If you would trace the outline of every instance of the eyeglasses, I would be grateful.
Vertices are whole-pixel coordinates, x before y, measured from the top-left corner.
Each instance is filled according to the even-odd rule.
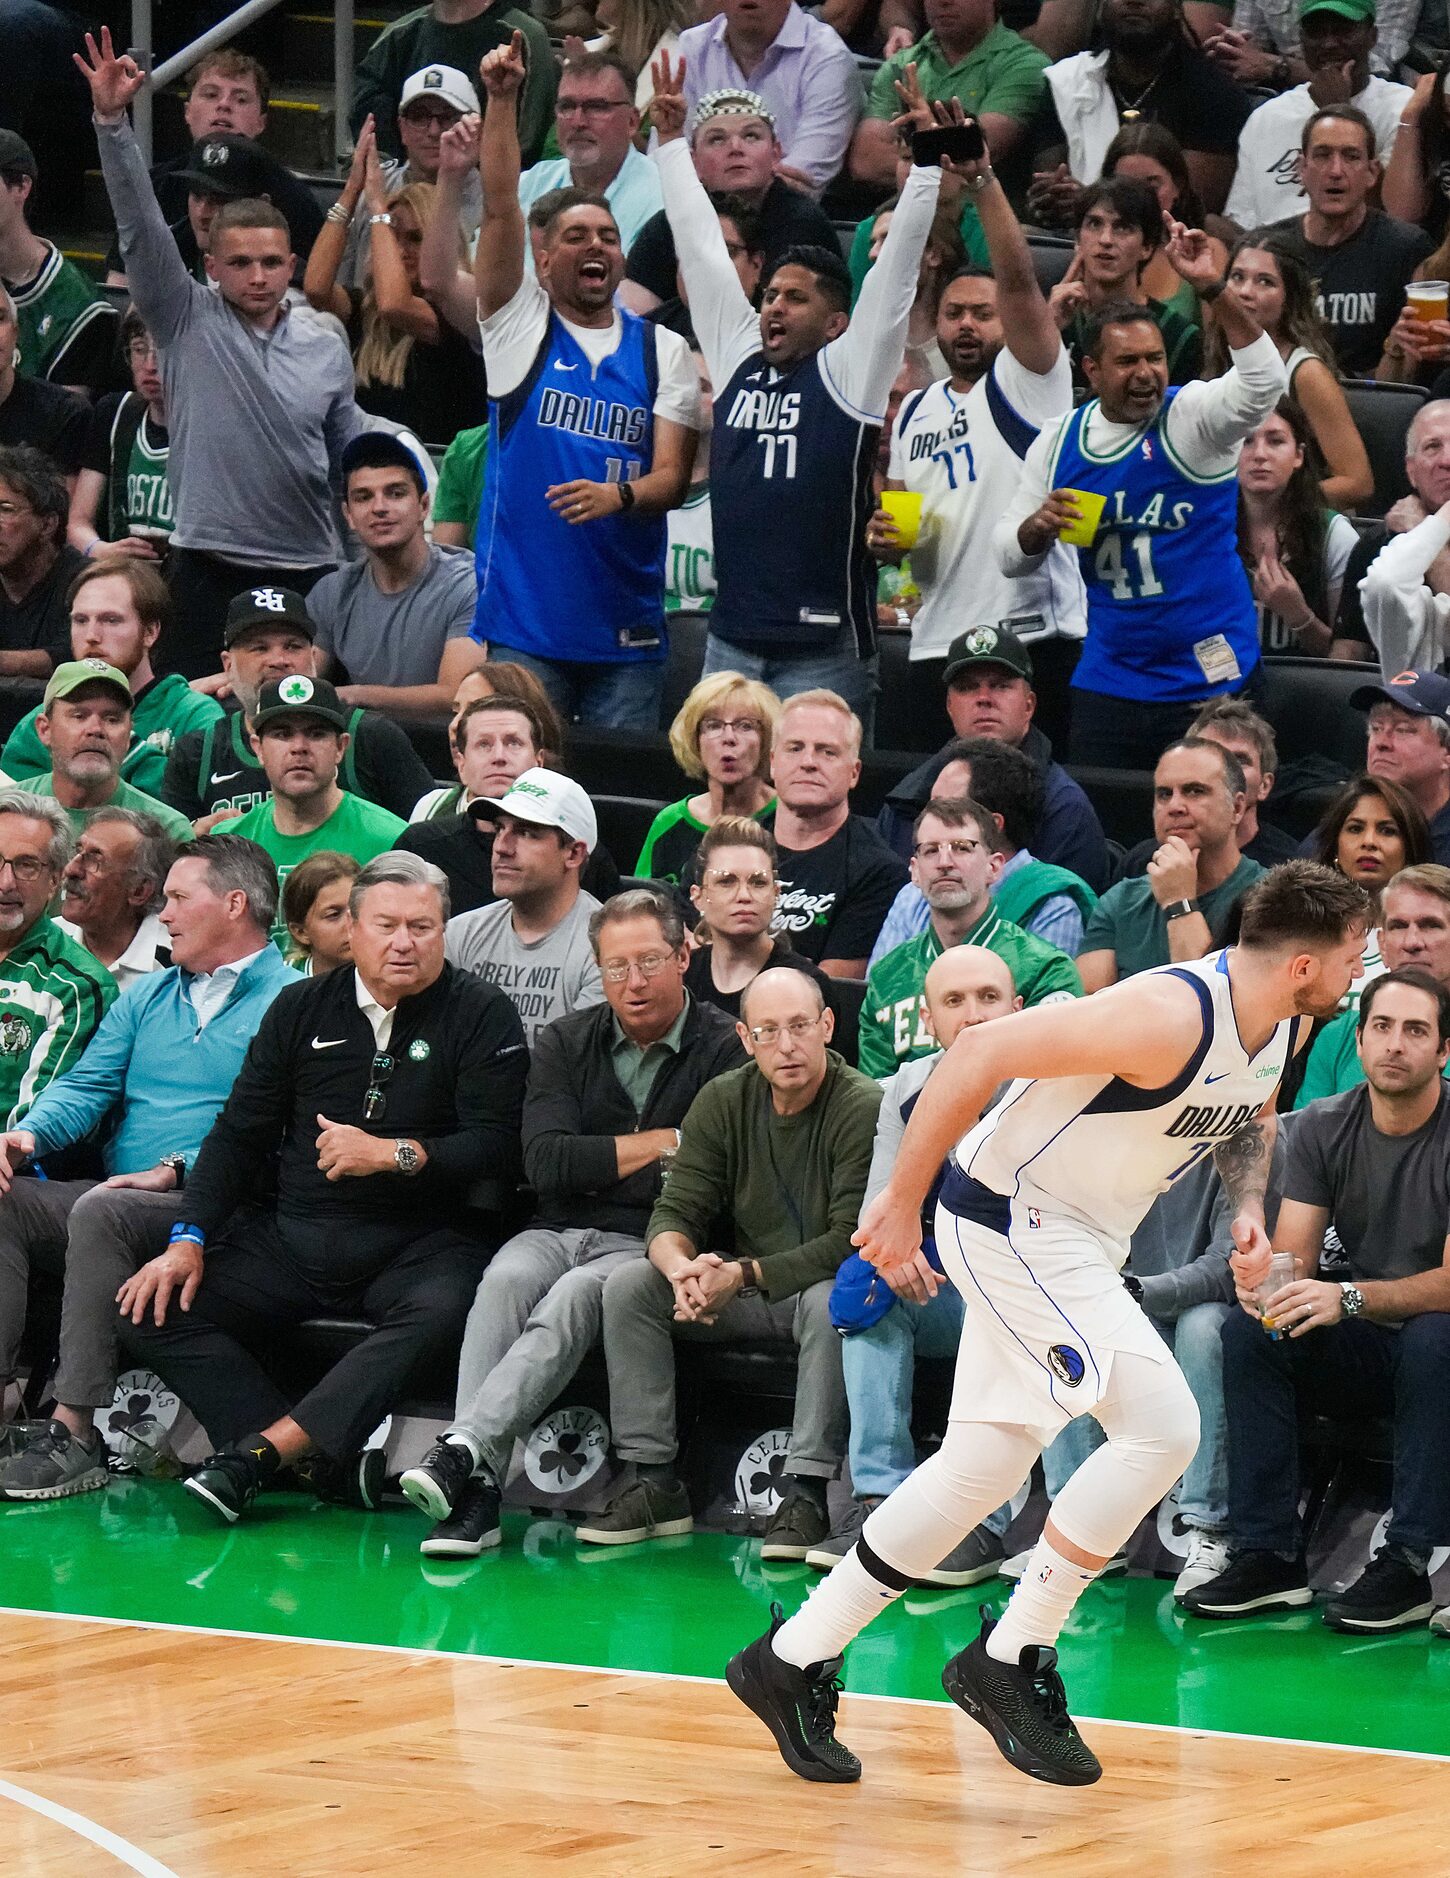
[[[460,120],[460,112],[450,108],[411,105],[400,113],[401,120],[415,125],[432,124],[448,126]]]
[[[602,976],[609,983],[617,984],[625,982],[632,971],[637,970],[647,979],[655,978],[677,957],[677,953],[651,953],[637,960],[623,961],[612,961],[601,965]]]
[[[919,859],[932,860],[945,853],[953,859],[964,859],[979,851],[982,845],[980,841],[971,839],[956,840],[918,844],[913,849],[914,856]]]
[[[629,100],[609,100],[595,97],[583,99],[557,99],[556,104],[556,116],[561,117],[573,115],[581,115],[587,118],[598,118],[628,107]]]
[[[158,357],[158,350],[154,340],[149,337],[135,337],[127,343],[126,349],[127,357],[136,362],[146,359]]]
[[[700,735],[720,736],[729,731],[741,737],[759,733],[761,727],[757,719],[726,719],[715,717],[707,717],[700,722]]]
[[[113,865],[112,859],[100,850],[78,849],[73,858],[73,865],[85,873],[100,875],[111,869]]]
[[[778,1045],[783,1031],[794,1041],[801,1042],[820,1024],[826,1014],[824,1010],[813,1018],[797,1018],[782,1026],[772,1023],[750,1028],[749,1034],[757,1046],[773,1047]]]
[[[386,1101],[383,1087],[391,1077],[396,1067],[395,1057],[386,1053],[377,1053],[373,1058],[370,1073],[370,1085],[364,1096],[364,1119],[369,1122],[381,1119],[385,1113]]]
[[[753,892],[761,893],[774,890],[776,883],[772,876],[759,871],[742,877],[733,872],[709,870],[705,875],[706,884],[715,887],[728,894],[737,890],[743,880],[747,888]]]
[[[38,857],[23,855],[15,858],[0,856],[0,876],[8,866],[18,884],[30,884],[38,880],[43,872],[48,871],[48,863]]]

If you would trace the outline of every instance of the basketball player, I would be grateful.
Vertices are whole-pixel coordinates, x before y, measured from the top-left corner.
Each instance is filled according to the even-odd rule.
[[[911,1115],[888,1185],[864,1211],[855,1241],[878,1270],[925,1274],[919,1206],[950,1150],[935,1223],[938,1257],[967,1302],[950,1420],[943,1446],[869,1517],[855,1546],[789,1621],[780,1618],[727,1666],[728,1684],[771,1730],[788,1765],[805,1779],[842,1783],[860,1778],[860,1763],[833,1735],[843,1646],[1022,1484],[1043,1447],[1077,1414],[1092,1413],[1108,1436],[1056,1497],[1043,1534],[1000,1622],[985,1610],[980,1635],[943,1670],[946,1693],[985,1727],[1018,1770],[1053,1784],[1088,1785],[1102,1770],[1069,1717],[1053,1644],[1079,1596],[1192,1459],[1199,1437],[1198,1408],[1169,1350],[1120,1276],[1132,1234],[1157,1195],[1212,1152],[1234,1211],[1232,1234],[1249,1286],[1267,1276],[1269,1252],[1262,1202],[1275,1130],[1274,1102],[1285,1066],[1357,978],[1370,903],[1358,885],[1319,865],[1296,860],[1274,870],[1245,897],[1239,944],[1202,960],[1154,969],[1079,1002],[1040,1007],[977,1028],[948,1051]],[[985,1117],[983,1106],[1003,1080],[1012,1086]]]
[[[838,252],[805,245],[785,250],[762,283],[758,315],[747,297],[685,140],[684,65],[663,53],[652,69],[655,93],[651,109],[665,203],[692,319],[715,389],[711,482],[717,593],[710,617],[704,673],[733,668],[770,686],[781,697],[824,687],[844,697],[869,729],[875,700],[875,569],[864,542],[880,433],[893,380],[901,366],[909,316],[942,175],[937,166],[911,168],[883,249],[850,316],[850,276]]]
[[[1080,497],[1100,498],[1101,516],[1076,548],[1087,593],[1087,638],[1072,680],[1071,754],[1075,763],[1152,769],[1164,746],[1183,734],[1205,698],[1243,690],[1259,660],[1256,606],[1237,552],[1237,464],[1243,440],[1270,414],[1287,386],[1277,348],[1232,288],[1222,282],[1205,234],[1169,220],[1165,252],[1179,274],[1213,307],[1232,353],[1230,370],[1217,379],[1170,389],[1164,339],[1147,307],[1117,302],[1098,309],[1084,331],[1084,368],[1095,396],[1041,433],[1026,453],[1017,491],[995,533],[998,566],[1009,578],[1034,573],[1072,524],[1094,520]]]
[[[625,266],[619,228],[604,196],[576,189],[564,190],[540,237],[537,278],[525,272],[526,230],[519,198],[518,95],[525,82],[524,35],[515,31],[510,44],[487,53],[479,70],[487,102],[479,146],[484,212],[476,255],[478,310],[492,422],[486,480],[475,539],[479,592],[474,632],[496,659],[519,662],[536,673],[563,718],[654,733],[657,727],[666,653],[664,615],[666,512],[684,500],[692,467],[699,402],[698,378],[685,340],[613,306]]]

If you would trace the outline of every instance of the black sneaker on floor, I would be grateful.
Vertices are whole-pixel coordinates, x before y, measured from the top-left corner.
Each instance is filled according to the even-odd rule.
[[[807,1550],[804,1556],[806,1564],[829,1571],[852,1549],[860,1535],[866,1519],[882,1502],[882,1496],[867,1496],[852,1500],[847,1511],[824,1539]]]
[[[576,1539],[592,1545],[622,1545],[693,1532],[693,1521],[687,1491],[679,1480],[661,1481],[636,1477],[617,1492],[601,1513],[576,1529]]]
[[[1303,1608],[1314,1600],[1303,1559],[1288,1561],[1271,1551],[1242,1549],[1233,1552],[1229,1566],[1219,1576],[1186,1592],[1178,1601],[1179,1608],[1192,1615],[1209,1618],[1223,1618]]]
[[[1069,1714],[1055,1648],[1031,1645],[1020,1652],[1018,1665],[1002,1663],[989,1655],[985,1646],[997,1620],[985,1611],[978,1639],[946,1664],[941,1680],[948,1697],[990,1732],[1004,1758],[1019,1771],[1041,1781],[1068,1786],[1090,1785],[1102,1777],[1101,1765],[1081,1737]]]
[[[825,1543],[831,1530],[829,1518],[823,1506],[805,1492],[788,1489],[768,1523],[762,1541],[760,1556],[763,1561],[805,1560],[811,1551]]]
[[[213,1454],[183,1482],[183,1488],[229,1524],[235,1524],[255,1498],[260,1486],[259,1470],[250,1454],[226,1451]]]
[[[970,1586],[998,1575],[1005,1556],[1005,1549],[1000,1538],[984,1525],[980,1525],[971,1531],[937,1567],[923,1575],[918,1582],[922,1585],[955,1588]]]
[[[363,1448],[340,1462],[320,1452],[309,1455],[294,1465],[293,1472],[299,1484],[310,1490],[324,1503],[366,1511],[376,1510],[381,1504],[386,1478],[386,1456],[382,1447]]]
[[[435,1442],[418,1465],[403,1472],[400,1479],[401,1488],[408,1500],[431,1519],[441,1522],[447,1521],[474,1472],[475,1464],[471,1450],[463,1445],[444,1438]]]
[[[1337,1630],[1356,1633],[1374,1633],[1415,1626],[1427,1622],[1436,1607],[1428,1575],[1387,1545],[1373,1558],[1358,1579],[1327,1601],[1322,1622]]]
[[[781,1605],[772,1605],[770,1629],[728,1662],[725,1678],[730,1689],[769,1729],[788,1768],[808,1781],[838,1784],[854,1783],[861,1778],[861,1762],[835,1737],[834,1728],[841,1686],[838,1678],[843,1659],[838,1657],[802,1670],[781,1660],[772,1649],[772,1641],[784,1619]]]
[[[474,1478],[465,1483],[448,1517],[437,1523],[419,1545],[420,1553],[427,1557],[450,1558],[472,1558],[501,1544],[500,1491],[482,1479]]]

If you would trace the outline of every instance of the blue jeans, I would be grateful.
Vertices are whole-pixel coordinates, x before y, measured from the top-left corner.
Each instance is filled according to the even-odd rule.
[[[829,688],[843,697],[862,721],[864,747],[872,745],[879,661],[875,655],[863,660],[856,654],[854,630],[843,627],[832,643],[784,655],[759,655],[708,634],[702,676],[729,669],[766,684],[783,700],[803,691]]]
[[[1223,1302],[1209,1301],[1188,1308],[1173,1324],[1154,1322],[1172,1345],[1176,1359],[1190,1387],[1200,1412],[1201,1431],[1198,1449],[1182,1478],[1178,1511],[1184,1526],[1220,1534],[1228,1524],[1228,1465],[1222,1337],[1224,1323],[1236,1312],[1236,1307]]]
[[[963,1316],[962,1298],[952,1285],[944,1284],[931,1304],[920,1306],[899,1300],[872,1326],[842,1338],[842,1362],[850,1420],[848,1453],[853,1492],[857,1498],[886,1497],[912,1473],[917,1461],[910,1427],[916,1357],[950,1357],[955,1354]]]
[[[665,671],[665,662],[584,662],[547,660],[491,639],[488,652],[491,660],[516,662],[538,677],[550,700],[564,721],[650,733],[658,732]]]
[[[1235,1405],[1227,1427],[1230,1531],[1244,1548],[1288,1552],[1301,1550],[1298,1410],[1302,1403],[1343,1421],[1390,1415],[1393,1419],[1393,1473],[1388,1541],[1425,1556],[1450,1536],[1450,1313],[1423,1313],[1395,1328],[1357,1318],[1318,1328],[1300,1338],[1275,1341],[1243,1310],[1231,1309],[1221,1332],[1225,1394]]]

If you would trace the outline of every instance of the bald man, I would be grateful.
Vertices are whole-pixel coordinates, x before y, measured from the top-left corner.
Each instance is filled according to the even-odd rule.
[[[615,1445],[626,1474],[606,1509],[576,1531],[583,1544],[630,1544],[692,1530],[691,1503],[677,1472],[674,1339],[795,1343],[799,1352],[795,1407],[781,1500],[763,1537],[761,1557],[801,1560],[830,1534],[825,1495],[843,1457],[847,1419],[839,1340],[827,1306],[836,1270],[849,1255],[871,1161],[881,1090],[830,1048],[834,1021],[816,982],[792,968],[768,968],[752,981],[744,994],[738,1034],[752,1061],[705,1084],[686,1115],[674,1164],[648,1224],[648,1258],[615,1268],[604,1284],[603,1327]],[[733,1254],[710,1251],[722,1220],[733,1227]]]
[[[878,1273],[856,1252],[840,1267],[830,1299],[831,1319],[842,1337],[842,1362],[850,1421],[848,1454],[854,1498],[849,1510],[823,1542],[805,1554],[806,1563],[829,1570],[852,1548],[869,1513],[915,1469],[916,1457],[910,1423],[916,1357],[950,1357],[956,1350],[962,1319],[962,1299],[939,1267],[932,1235],[937,1193],[935,1183],[923,1207],[924,1245],[915,1265],[888,1276]],[[923,1086],[946,1051],[965,1030],[1023,1007],[1006,959],[978,945],[957,945],[943,952],[929,968],[924,985],[927,1024],[940,1047],[934,1054],[908,1061],[885,1082],[863,1206],[885,1186],[906,1124]],[[996,1513],[964,1539],[923,1582],[944,1586],[967,1586],[993,1575],[1004,1555],[1000,1534],[989,1526],[1008,1523]]]

